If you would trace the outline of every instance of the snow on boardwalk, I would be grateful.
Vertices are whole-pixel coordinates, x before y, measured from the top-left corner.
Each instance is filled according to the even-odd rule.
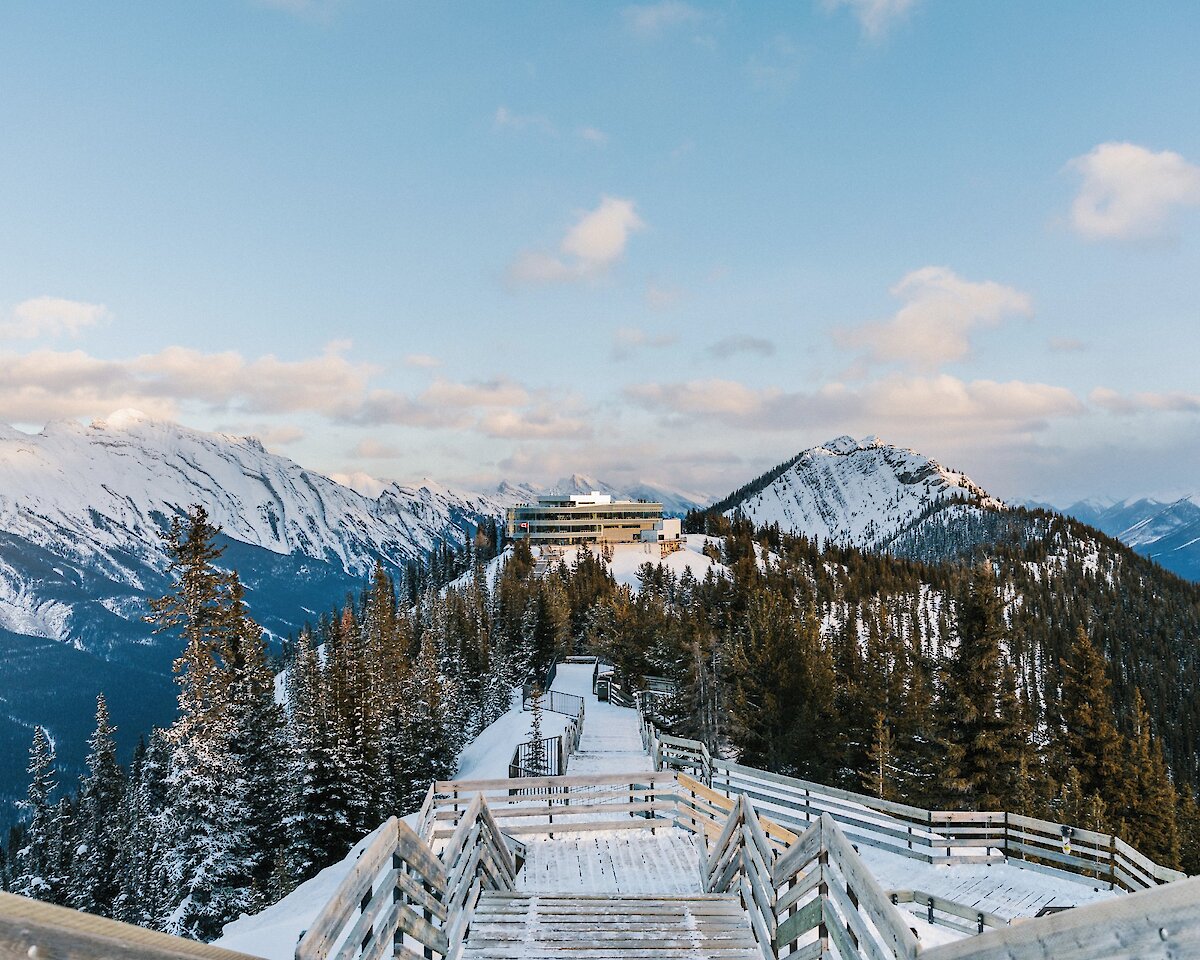
[[[859,854],[885,890],[916,889],[1010,920],[1016,917],[1032,917],[1044,906],[1077,906],[1121,895],[1108,889],[1106,884],[1097,889],[1082,878],[1078,881],[1021,868],[1012,863],[982,864],[931,865],[860,844]]]
[[[579,750],[568,761],[568,775],[653,771],[653,763],[643,748],[637,711],[631,708],[619,707],[598,700],[592,692],[593,664],[559,664],[551,689],[585,698],[585,722]]]
[[[692,835],[668,827],[655,835],[640,830],[590,834],[571,839],[533,840],[527,843],[527,860],[517,880],[519,890],[532,893],[591,894],[595,893],[681,895],[701,893],[698,854]]]

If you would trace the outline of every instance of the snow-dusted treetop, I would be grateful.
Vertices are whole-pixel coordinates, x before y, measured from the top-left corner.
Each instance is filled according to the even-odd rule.
[[[874,436],[859,440],[843,435],[821,445],[807,449],[717,505],[725,514],[741,513],[758,525],[779,524],[782,529],[862,548],[881,545],[913,524],[934,505],[965,500],[996,508],[1004,506],[964,474],[946,468],[914,450],[894,446]]]

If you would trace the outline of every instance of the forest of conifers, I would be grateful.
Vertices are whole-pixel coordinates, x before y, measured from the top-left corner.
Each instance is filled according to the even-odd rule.
[[[540,577],[523,542],[496,564],[494,536],[481,534],[468,553],[440,552],[435,574],[408,578],[399,591],[381,567],[364,590],[270,655],[233,571],[224,570],[205,513],[196,510],[169,533],[177,588],[146,613],[180,641],[180,714],[170,728],[148,732],[130,767],[119,765],[103,700],[82,783],[58,784],[51,742],[39,729],[31,750],[28,819],[11,833],[0,862],[0,882],[8,890],[207,940],[219,935],[222,923],[270,903],[337,858],[385,817],[415,810],[430,780],[452,776],[460,747],[509,707],[512,688],[565,654],[595,654],[610,660],[631,689],[646,675],[670,677],[680,690],[659,719],[666,728],[755,766],[914,804],[962,809],[1008,809],[1119,834],[1158,862],[1200,873],[1200,825],[1195,794],[1200,706],[1193,697],[1200,660],[1200,591],[1080,525],[1049,514],[989,526],[987,544],[978,529],[930,528],[929,542],[905,548],[929,562],[826,546],[708,513],[688,522],[711,536],[703,549],[724,571],[677,575],[657,563],[642,567],[637,591],[617,584],[600,554],[584,551]],[[277,697],[275,673],[288,671]]]

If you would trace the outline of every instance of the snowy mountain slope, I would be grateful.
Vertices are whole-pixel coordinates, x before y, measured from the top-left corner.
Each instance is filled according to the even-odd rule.
[[[370,498],[265,450],[256,439],[201,432],[126,411],[88,425],[57,421],[35,436],[0,426],[0,746],[0,826],[5,822],[4,802],[24,788],[24,757],[34,724],[46,724],[72,774],[91,728],[96,693],[104,689],[126,749],[153,724],[171,720],[174,696],[170,665],[177,654],[175,638],[154,635],[144,620],[148,598],[165,593],[167,559],[159,535],[173,517],[199,502],[223,530],[224,562],[243,577],[252,614],[275,636],[286,636],[359,589],[378,558],[395,566],[421,557],[444,538],[461,545],[481,518],[496,518],[503,508],[489,498],[457,493],[427,482],[415,488],[392,484]]]
[[[967,503],[981,509],[1004,507],[965,475],[942,467],[939,463],[912,450],[893,446],[873,437],[859,441],[844,436],[805,451],[732,494],[711,509],[730,515],[741,514],[758,526],[778,523],[781,529],[847,545],[879,549],[937,509],[950,505]]]
[[[1168,502],[1147,498],[1122,500],[1090,499],[1077,502],[1061,511],[1103,531],[1180,576],[1200,582],[1200,497],[1195,495]]]

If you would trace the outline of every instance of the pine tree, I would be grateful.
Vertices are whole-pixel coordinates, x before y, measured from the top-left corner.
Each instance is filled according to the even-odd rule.
[[[28,825],[22,839],[23,845],[15,852],[12,891],[22,896],[52,902],[60,902],[63,892],[56,873],[54,845],[59,826],[57,822],[58,811],[51,798],[57,787],[55,764],[55,750],[44,728],[37,726],[30,749],[28,769],[30,781],[24,806],[29,813]]]
[[[547,774],[547,759],[543,737],[543,708],[542,699],[544,695],[540,683],[535,682],[531,694],[530,749],[525,761],[525,774],[532,776],[542,776]]]
[[[235,661],[245,651],[241,631],[249,629],[244,622],[236,577],[215,567],[222,551],[213,543],[218,532],[209,522],[204,507],[194,506],[185,524],[176,518],[164,537],[172,559],[173,591],[151,604],[157,631],[178,629],[185,640],[184,654],[174,663],[179,686],[179,717],[166,734],[171,750],[168,780],[169,805],[163,819],[172,847],[165,861],[171,907],[162,924],[167,932],[206,941],[217,936],[226,922],[263,904],[254,880],[256,839],[249,835],[251,789],[235,742],[241,717],[235,706],[242,681]]]
[[[1007,719],[1001,715],[1001,646],[1005,631],[1003,614],[990,564],[974,568],[968,590],[959,601],[957,647],[944,664],[941,694],[939,699],[940,739],[947,757],[941,786],[945,802],[970,809],[997,809],[1016,758],[1006,754]]]
[[[167,783],[170,751],[162,731],[154,730],[147,742],[140,743],[129,774],[128,785],[121,808],[122,835],[115,866],[119,889],[112,910],[115,919],[141,926],[159,926],[170,908],[167,866],[172,839],[168,831],[168,802]]]
[[[1122,739],[1115,725],[1110,682],[1106,663],[1081,626],[1068,659],[1061,660],[1062,684],[1060,700],[1061,742],[1059,749],[1067,766],[1075,768],[1080,778],[1083,792],[1088,795],[1098,795],[1111,807],[1120,805],[1127,794]]]
[[[120,816],[125,784],[123,771],[117,761],[114,728],[110,722],[106,701],[102,693],[97,699],[96,728],[90,740],[86,762],[87,772],[81,783],[77,821],[80,842],[76,850],[68,900],[73,908],[110,917],[119,891],[119,883],[115,867],[122,839]]]
[[[356,839],[349,823],[345,785],[338,769],[336,735],[329,722],[321,668],[311,631],[304,630],[297,641],[295,658],[287,679],[290,722],[288,729],[290,742],[287,754],[291,762],[290,787],[285,825],[287,840],[286,863],[291,882],[297,883],[341,858]]]
[[[1140,690],[1135,688],[1132,721],[1132,735],[1128,741],[1126,780],[1131,785],[1120,813],[1126,824],[1122,837],[1145,855],[1166,866],[1175,867],[1180,861],[1180,839],[1177,820],[1178,801],[1175,789],[1167,772],[1160,743],[1151,733],[1149,717]]]

